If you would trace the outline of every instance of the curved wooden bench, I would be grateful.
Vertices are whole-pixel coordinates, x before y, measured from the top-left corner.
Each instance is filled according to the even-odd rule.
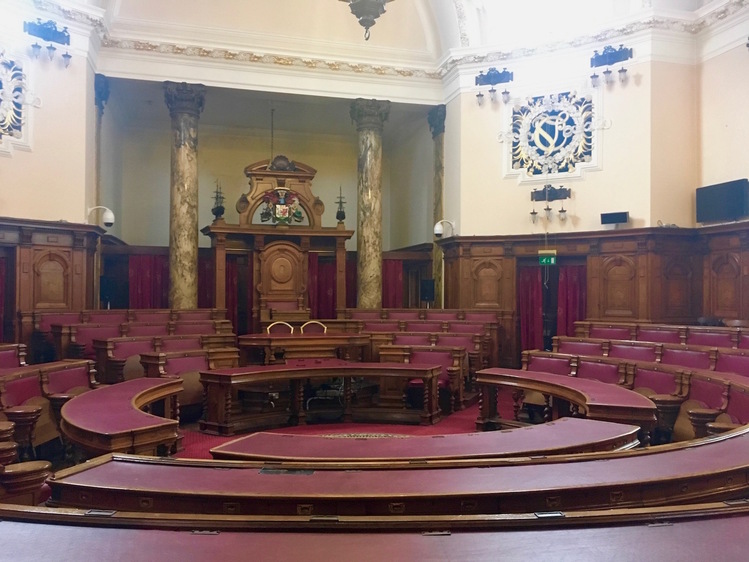
[[[178,378],[135,379],[97,389],[72,398],[63,405],[61,412],[61,431],[70,441],[89,453],[100,454],[114,451],[149,454],[154,454],[163,446],[171,449],[178,440],[178,421],[174,419],[165,419],[142,410],[155,402],[175,397],[182,389],[182,381]],[[178,412],[178,407],[174,404],[171,411]]]

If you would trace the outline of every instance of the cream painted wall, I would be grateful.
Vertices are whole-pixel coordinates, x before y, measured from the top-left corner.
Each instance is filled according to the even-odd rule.
[[[698,99],[697,68],[691,65],[662,63],[654,62],[652,66],[652,121],[651,128],[652,150],[650,159],[651,173],[651,206],[650,225],[655,226],[659,220],[664,224],[676,224],[682,227],[695,226],[695,190],[699,185],[699,170]]]
[[[425,108],[423,121],[420,127],[407,131],[398,137],[397,142],[385,147],[385,154],[389,156],[389,190],[390,210],[384,223],[389,224],[390,240],[387,248],[392,249],[415,245],[431,239],[433,223],[432,217],[433,209],[434,145],[429,128],[427,118],[428,109]]]
[[[747,111],[747,92],[749,92],[749,55],[746,48],[743,44],[702,63],[699,89],[700,103],[699,134],[702,165],[699,186],[708,185],[749,177],[749,161],[746,156],[747,136],[749,129],[749,111]]]
[[[544,69],[557,72],[560,68],[569,71],[572,63],[568,54],[561,57],[548,57],[541,61],[530,61],[527,66],[515,66],[515,83],[510,85],[514,98],[510,103],[517,103],[526,97],[574,90],[594,98],[598,118],[609,123],[610,127],[597,131],[598,168],[585,170],[579,177],[542,178],[521,183],[520,178],[509,169],[510,142],[499,142],[500,133],[510,130],[511,108],[503,104],[486,101],[479,108],[474,93],[464,93],[452,105],[460,113],[459,142],[451,141],[446,166],[451,170],[450,182],[458,181],[461,204],[460,235],[526,234],[600,230],[604,227],[600,223],[600,212],[630,211],[630,227],[641,227],[650,225],[651,91],[651,70],[648,64],[631,65],[630,81],[624,85],[617,83],[595,91],[586,85],[589,68],[578,69],[583,78],[552,78],[546,82],[528,83]],[[570,218],[561,224],[555,215],[560,203],[553,203],[554,219],[549,223],[540,220],[535,226],[531,223],[529,214],[533,206],[530,200],[531,189],[542,187],[545,183],[572,188],[572,198],[564,203]],[[536,204],[539,213],[545,204]]]
[[[76,222],[86,222],[87,194],[91,193],[93,176],[88,167],[92,153],[92,136],[93,103],[88,93],[92,90],[93,75],[86,59],[85,46],[88,42],[87,37],[72,30],[71,48],[74,58],[69,68],[63,68],[60,49],[54,60],[50,61],[45,54],[36,60],[27,57],[28,36],[16,33],[22,28],[24,19],[30,19],[31,14],[10,10],[4,14],[0,37],[0,50],[7,49],[8,54],[21,61],[34,97],[39,99],[39,107],[25,106],[24,110],[28,112],[28,150],[12,148],[9,155],[0,156],[0,216]]]

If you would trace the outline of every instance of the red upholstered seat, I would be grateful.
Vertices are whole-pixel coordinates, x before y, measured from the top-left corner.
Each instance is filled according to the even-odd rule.
[[[6,369],[21,366],[21,362],[19,354],[19,348],[16,346],[7,346],[9,347],[0,348],[0,369]]]
[[[561,353],[582,355],[595,356],[603,356],[603,348],[601,342],[574,340],[560,340],[557,351]]]
[[[457,311],[446,311],[430,309],[425,312],[425,319],[430,320],[437,320],[441,321],[450,320],[459,320],[459,315]]]
[[[396,321],[366,321],[363,325],[363,332],[395,332],[399,331],[399,323]]]
[[[159,351],[166,352],[201,349],[202,347],[202,343],[200,335],[182,335],[178,336],[168,336],[159,338]]]
[[[382,319],[382,314],[380,310],[365,310],[350,310],[350,319],[373,320],[377,320]]]
[[[195,309],[193,310],[176,310],[172,312],[176,320],[181,321],[209,320],[214,319],[214,311],[211,309]]]
[[[631,330],[627,327],[601,326],[594,326],[596,325],[590,327],[590,333],[589,337],[603,339],[619,339],[626,340],[631,338]]]
[[[475,321],[480,323],[495,322],[497,321],[497,317],[496,313],[492,312],[466,311],[464,315],[464,320],[469,321]]]
[[[210,320],[204,321],[179,321],[173,322],[172,333],[176,335],[189,334],[211,334],[217,332],[217,326],[215,322]]]
[[[93,347],[93,340],[103,340],[111,338],[116,338],[121,336],[121,331],[120,324],[77,324],[75,327],[70,354],[78,358],[95,359],[95,351]]]
[[[699,331],[689,328],[687,335],[687,339],[686,343],[689,345],[699,345],[730,348],[735,346],[733,334],[731,332],[723,331],[719,332]]]
[[[686,349],[681,349],[674,347],[664,347],[662,351],[661,363],[669,365],[677,365],[697,369],[710,369],[710,355],[709,351]]]
[[[438,321],[418,320],[413,320],[404,322],[404,331],[409,332],[439,332],[443,331],[443,322]]]
[[[677,395],[681,389],[678,377],[674,372],[661,370],[656,366],[651,366],[635,365],[635,369],[633,375],[633,389],[647,396],[654,394],[667,395]]]
[[[392,343],[395,345],[431,345],[432,343],[429,333],[394,333]]]
[[[89,389],[91,384],[90,373],[90,366],[87,364],[76,364],[68,368],[43,370],[46,382],[46,391],[50,394],[68,394],[72,391],[77,392],[84,389]]]
[[[624,342],[610,341],[608,356],[612,358],[617,358],[638,361],[643,361],[652,362],[656,361],[658,348],[658,344],[652,344],[649,342]]]
[[[50,332],[53,324],[76,324],[80,322],[81,312],[58,312],[56,313],[35,313],[35,317],[37,320],[36,324],[39,331],[47,333]]]
[[[607,363],[580,359],[576,374],[578,378],[592,379],[611,384],[619,384],[621,376],[619,370],[619,365],[616,363]]]
[[[99,311],[93,310],[82,312],[82,317],[85,323],[100,324],[120,324],[128,321],[128,314],[127,310],[103,310]]]
[[[387,318],[397,320],[397,319],[408,320],[414,320],[419,319],[419,312],[418,308],[413,310],[406,311],[398,310],[390,310],[387,314]]]
[[[658,329],[639,326],[637,332],[637,340],[662,343],[679,344],[681,343],[680,329],[677,326],[672,329]]]
[[[38,372],[33,372],[25,376],[16,378],[5,382],[3,396],[3,406],[8,407],[19,406],[24,404],[30,399],[34,397],[41,397],[41,390]]]
[[[414,350],[410,355],[409,362],[413,364],[431,365],[440,366],[441,370],[438,381],[439,388],[446,388],[450,387],[451,377],[447,369],[455,364],[451,353],[447,351],[430,351]],[[419,386],[423,385],[422,379],[413,379],[409,381],[409,386]]]
[[[572,370],[570,358],[562,357],[551,357],[530,355],[527,364],[527,370],[532,371],[538,371],[563,375],[569,375]]]
[[[728,422],[739,425],[743,425],[749,423],[749,391],[732,384],[729,389],[728,404],[724,413],[719,415],[716,419],[716,422]]]
[[[123,324],[123,333],[125,333],[129,336],[159,336],[168,335],[170,331],[170,327],[168,322],[160,322],[134,322]]]
[[[165,324],[169,322],[171,318],[171,311],[167,309],[140,309],[131,311],[133,321],[138,322],[159,323],[163,323]]]
[[[139,339],[123,338],[114,338],[112,341],[112,357],[116,359],[126,359],[129,357],[153,350],[153,342],[152,338]]]
[[[735,373],[749,377],[749,355],[737,350],[734,352],[724,352],[720,350],[718,352],[715,371],[722,372],[730,372]]]

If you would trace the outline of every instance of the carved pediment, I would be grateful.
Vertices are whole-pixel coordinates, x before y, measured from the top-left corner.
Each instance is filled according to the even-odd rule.
[[[286,156],[278,155],[272,161],[267,159],[248,165],[244,171],[250,182],[250,191],[241,195],[236,205],[240,225],[295,226],[303,226],[314,229],[322,228],[321,217],[324,211],[324,203],[312,193],[311,184],[317,170],[305,164],[289,160]]]

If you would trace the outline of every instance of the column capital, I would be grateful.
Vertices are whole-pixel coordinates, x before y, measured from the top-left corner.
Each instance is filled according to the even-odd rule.
[[[109,83],[108,79],[105,75],[97,73],[95,77],[94,87],[95,91],[95,104],[99,112],[99,115],[102,115],[110,94]]]
[[[390,110],[390,101],[386,100],[382,101],[373,99],[368,99],[358,98],[351,103],[350,110],[350,117],[356,123],[357,131],[368,130],[374,130],[382,134],[384,123],[388,118]]]
[[[433,139],[445,132],[446,107],[443,103],[430,109],[428,113],[428,122]]]
[[[205,101],[206,87],[201,84],[188,84],[184,82],[180,83],[166,81],[164,83],[165,101],[169,109],[172,118],[180,114],[188,114],[197,118],[203,110]]]

